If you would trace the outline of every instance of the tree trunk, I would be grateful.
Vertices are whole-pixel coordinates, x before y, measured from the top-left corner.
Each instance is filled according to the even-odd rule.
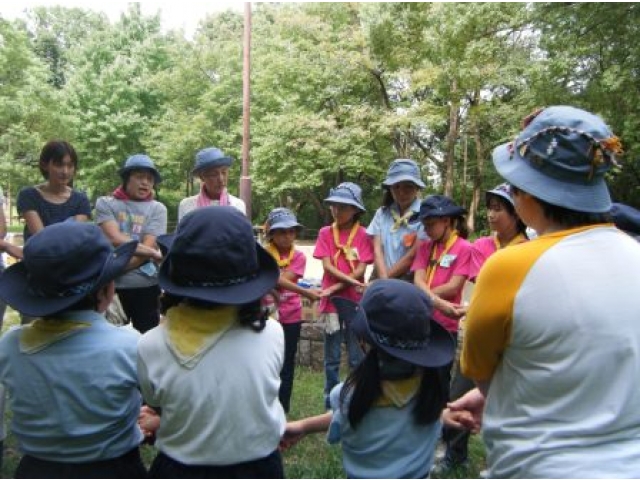
[[[482,189],[484,177],[484,164],[485,156],[483,144],[481,138],[477,108],[480,101],[480,93],[478,89],[474,93],[474,98],[470,110],[471,129],[474,141],[476,154],[476,164],[474,176],[473,191],[472,199],[469,208],[468,224],[470,231],[475,231],[475,220],[479,205],[482,199]]]
[[[455,146],[459,131],[459,105],[457,80],[452,78],[451,85],[451,97],[449,117],[449,131],[447,135],[447,140],[445,162],[444,195],[451,196],[453,191],[453,177],[455,157]]]

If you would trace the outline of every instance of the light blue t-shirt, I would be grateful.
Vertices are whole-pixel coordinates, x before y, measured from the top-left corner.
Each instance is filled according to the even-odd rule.
[[[11,426],[21,452],[43,460],[73,463],[112,459],[121,456],[139,445],[143,437],[136,423],[141,405],[136,366],[136,355],[139,332],[111,325],[100,313],[85,310],[65,313],[63,319],[90,323],[90,327],[74,330],[57,339],[22,347],[20,343],[21,333],[26,326],[13,328],[0,338],[0,380],[9,391],[12,404],[13,418]]]
[[[412,399],[404,408],[388,407],[374,407],[364,417],[355,430],[350,425],[347,414],[348,410],[348,400],[340,409],[340,394],[344,384],[340,383],[331,390],[330,401],[333,417],[327,437],[329,443],[342,443],[343,463],[348,478],[427,478],[432,466],[435,450],[440,435],[441,425],[439,420],[427,425],[419,425],[414,422],[413,409],[418,397]]]
[[[404,241],[406,235],[417,234],[417,239],[425,239],[426,237],[422,223],[416,219],[412,222],[403,223],[397,230],[392,231],[394,220],[392,211],[399,215],[398,205],[394,203],[388,207],[379,207],[367,229],[367,234],[371,236],[380,236],[384,254],[385,265],[390,268],[402,258],[406,254],[410,247],[406,247]],[[419,213],[420,207],[420,199],[416,199],[409,208],[414,213]]]

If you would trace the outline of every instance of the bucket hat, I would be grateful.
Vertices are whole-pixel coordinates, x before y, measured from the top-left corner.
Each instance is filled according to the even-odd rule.
[[[175,234],[160,235],[157,240],[163,252],[167,252],[159,273],[159,284],[162,289],[171,294],[216,303],[235,305],[245,304],[259,299],[276,286],[279,276],[279,267],[271,255],[255,241],[252,226],[245,216],[234,207],[226,206],[212,206],[197,209],[184,216],[179,223]]]
[[[127,242],[114,249],[99,227],[94,224],[82,222],[63,222],[48,226],[30,238],[24,245],[24,260],[11,266],[0,276],[0,297],[15,309],[28,316],[41,317],[62,311],[73,305],[89,294],[96,291],[124,272],[125,268],[136,249],[137,241]]]
[[[272,210],[269,214],[266,223],[266,229],[267,233],[273,230],[294,228],[300,230],[304,227],[296,221],[297,219],[293,212],[286,208],[280,207]]]
[[[467,213],[466,209],[459,206],[449,197],[442,195],[432,195],[421,201],[420,210],[418,216],[420,220],[431,217],[457,217]]]
[[[494,195],[502,198],[508,201],[511,205],[515,207],[513,199],[511,195],[511,186],[507,183],[503,183],[485,192],[486,203],[488,201],[491,195]]]
[[[336,306],[339,317],[344,319],[356,336],[394,357],[416,365],[427,367],[439,367],[449,364],[454,357],[455,349],[453,338],[440,324],[433,320],[433,304],[427,295],[413,284],[397,279],[383,279],[372,283],[365,292],[360,304],[341,297],[331,297]]]
[[[619,140],[600,117],[586,111],[569,106],[552,106],[535,113],[525,119],[525,127],[513,142],[497,147],[493,153],[493,162],[499,174],[511,184],[545,202],[579,212],[594,213],[609,212],[612,202],[604,178],[605,173],[616,164],[616,156],[622,154],[622,148]]]
[[[153,161],[149,156],[142,154],[136,154],[129,157],[122,168],[118,172],[123,181],[127,173],[133,170],[145,169],[151,171],[154,177],[154,181],[156,185],[162,182],[162,178]]]
[[[362,199],[362,190],[357,184],[350,182],[343,182],[334,188],[330,189],[329,196],[323,200],[327,203],[333,203],[353,205],[364,213],[366,211]]]
[[[195,165],[192,171],[192,175],[196,175],[209,168],[225,166],[230,166],[234,160],[233,158],[224,154],[220,149],[214,147],[210,147],[201,150],[195,154]]]
[[[617,228],[636,236],[640,235],[640,211],[628,205],[620,203],[613,203],[610,212],[611,217]]]
[[[420,188],[425,188],[425,185],[421,178],[419,167],[416,162],[410,159],[395,159],[388,168],[386,179],[381,183],[385,187],[389,187],[397,183],[407,181],[412,182]]]
[[[389,187],[395,184],[405,181],[412,182],[420,188],[425,188],[425,185],[421,179],[420,170],[416,162],[409,159],[396,159],[391,164],[387,172],[387,175],[385,179],[381,184],[385,187]]]

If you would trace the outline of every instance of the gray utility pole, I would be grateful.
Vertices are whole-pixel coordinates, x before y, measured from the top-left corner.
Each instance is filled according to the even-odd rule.
[[[240,197],[245,202],[247,218],[252,222],[251,191],[251,179],[249,171],[250,161],[250,61],[251,39],[251,2],[245,2],[244,19],[244,37],[243,60],[243,130],[242,153],[242,171],[240,181]]]

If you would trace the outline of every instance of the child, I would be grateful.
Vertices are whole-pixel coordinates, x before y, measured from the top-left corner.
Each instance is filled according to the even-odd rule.
[[[295,366],[295,359],[301,328],[302,307],[300,298],[300,294],[312,301],[320,300],[321,296],[321,290],[303,288],[297,285],[297,281],[303,277],[306,265],[306,257],[302,252],[296,249],[294,243],[298,233],[302,228],[293,213],[288,208],[276,208],[269,213],[265,226],[267,243],[265,248],[276,260],[280,269],[280,274],[277,291],[278,297],[277,317],[284,330],[285,346],[284,364],[280,374],[281,382],[279,397],[285,411],[289,413]]]
[[[464,309],[458,307],[461,301],[463,286],[470,273],[471,245],[466,239],[468,230],[463,216],[467,211],[456,204],[448,197],[441,195],[432,195],[421,202],[419,217],[430,240],[421,242],[411,269],[415,272],[415,285],[432,297],[436,311],[433,317],[455,337],[458,327],[458,318],[464,314]]]
[[[13,409],[12,430],[24,455],[18,465],[14,478],[146,478],[146,472],[140,458],[138,446],[143,437],[136,424],[141,402],[136,372],[136,351],[139,333],[110,325],[103,315],[114,294],[114,278],[123,272],[136,248],[136,242],[126,243],[114,250],[97,226],[87,223],[57,223],[46,227],[27,242],[24,248],[24,260],[9,267],[0,278],[0,295],[12,308],[37,318],[30,324],[10,330],[0,340],[0,380],[9,391]]]
[[[446,403],[446,388],[439,368],[451,362],[454,352],[454,340],[432,317],[432,303],[428,296],[410,283],[395,279],[374,281],[365,293],[360,306],[346,299],[334,299],[342,315],[348,318],[354,332],[365,344],[368,351],[362,363],[351,373],[346,382],[335,387],[331,393],[331,412],[322,415],[288,423],[283,442],[284,447],[296,442],[305,434],[328,430],[328,443],[342,443],[343,463],[348,478],[425,478],[429,475],[440,430],[440,414]]]
[[[148,408],[143,411],[139,422],[148,434],[158,426],[155,446],[160,450],[150,469],[151,478],[283,478],[283,468],[278,446],[287,420],[278,396],[284,353],[284,339],[281,326],[265,314],[260,305],[261,298],[276,286],[280,272],[275,260],[255,241],[251,224],[241,212],[231,206],[211,206],[197,209],[187,214],[179,223],[175,234],[159,237],[159,244],[168,252],[159,272],[160,285],[164,291],[165,321],[142,336],[138,349],[138,371],[143,397],[150,407],[162,409],[160,421]]]
[[[324,200],[329,206],[334,221],[332,225],[323,227],[319,233],[313,256],[322,260],[324,272],[321,285],[325,296],[319,302],[320,321],[324,326],[324,358],[325,376],[324,397],[325,407],[329,409],[329,392],[339,381],[339,373],[341,353],[341,344],[346,340],[350,369],[356,368],[362,356],[355,341],[346,324],[342,328],[334,306],[330,302],[328,297],[335,294],[356,301],[360,299],[365,286],[364,277],[367,264],[371,264],[374,258],[371,240],[359,222],[360,216],[366,211],[361,198],[361,188],[352,182],[343,182],[330,191],[329,197]]]
[[[123,183],[113,191],[112,196],[98,198],[96,205],[96,222],[113,245],[117,246],[132,239],[140,241],[136,254],[129,267],[131,271],[116,280],[117,293],[123,309],[134,328],[143,333],[157,325],[159,321],[158,298],[160,294],[157,277],[157,267],[153,261],[161,257],[156,244],[156,237],[167,232],[167,211],[165,206],[154,199],[154,187],[161,182],[161,177],[150,157],[142,154],[136,154],[127,159],[123,168],[118,171]]]
[[[426,186],[421,179],[419,167],[413,160],[403,159],[398,159],[393,161],[388,170],[386,178],[382,184],[384,191],[382,206],[377,211],[366,232],[373,238],[375,260],[375,268],[371,278],[399,278],[412,282],[413,278],[410,269],[415,256],[419,236],[424,237],[422,222],[411,219],[419,213],[420,206],[419,191]]]
[[[85,193],[72,188],[74,176],[78,167],[78,158],[75,150],[70,143],[60,140],[50,140],[42,149],[39,160],[39,168],[45,182],[38,185],[21,189],[17,198],[17,212],[25,219],[24,234],[24,242],[47,225],[62,222],[70,218],[79,221],[87,221],[91,215],[91,208],[88,198]]]

